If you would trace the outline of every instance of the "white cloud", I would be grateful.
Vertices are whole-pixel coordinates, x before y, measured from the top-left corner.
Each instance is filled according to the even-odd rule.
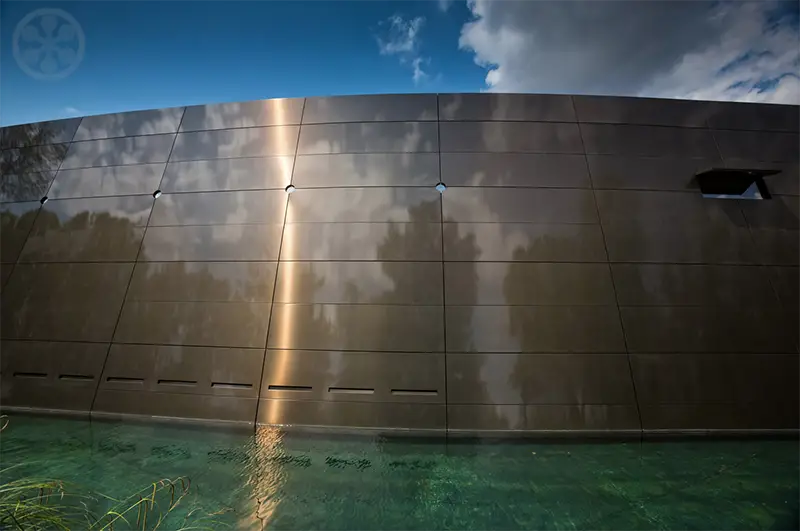
[[[800,66],[800,44],[797,31],[788,24],[771,25],[763,4],[742,3],[723,6],[716,14],[715,23],[722,28],[718,42],[698,51],[687,53],[671,70],[656,76],[641,92],[648,95],[668,97],[676,93],[688,99],[721,99],[743,101],[767,101],[800,104],[800,78],[797,71]],[[767,91],[760,88],[763,82],[775,82]]]
[[[425,21],[425,17],[417,17],[413,19],[406,20],[400,15],[396,14],[381,23],[382,27],[387,28],[383,37],[379,36],[377,37],[380,53],[384,55],[407,54],[416,52],[419,46],[419,34]]]
[[[74,107],[68,106],[62,110],[62,114],[64,114],[68,116],[81,116],[82,112],[78,109]]]
[[[413,69],[412,78],[416,85],[417,84],[422,81],[428,78],[428,74],[422,69],[422,65],[428,63],[429,61],[420,57],[412,59],[412,67]]]
[[[453,4],[454,0],[438,0],[438,6],[441,12],[446,12],[448,11],[450,6]]]
[[[473,51],[476,64],[487,69],[487,90],[502,92],[577,93],[651,96],[722,100],[772,101],[797,103],[800,98],[800,40],[796,23],[788,13],[793,5],[769,0],[750,2],[680,2],[655,0],[625,1],[514,1],[470,0],[468,4],[474,18],[463,26],[459,43],[462,49]]]
[[[425,21],[425,17],[416,17],[412,19],[405,19],[398,13],[380,23],[382,36],[377,34],[376,38],[381,55],[397,56],[401,64],[410,66],[412,70],[412,79],[416,85],[430,76],[422,67],[430,63],[430,59],[420,55],[421,40],[420,34]]]

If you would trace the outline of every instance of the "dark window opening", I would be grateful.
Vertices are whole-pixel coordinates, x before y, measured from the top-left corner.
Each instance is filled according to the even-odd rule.
[[[756,200],[767,199],[771,197],[763,178],[765,176],[777,174],[780,170],[739,169],[723,168],[714,168],[697,174],[696,179],[703,197],[717,199],[745,199]]]

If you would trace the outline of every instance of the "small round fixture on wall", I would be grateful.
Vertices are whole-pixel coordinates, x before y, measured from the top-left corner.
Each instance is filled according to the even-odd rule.
[[[286,186],[285,188],[285,192],[289,194],[290,194],[296,191],[296,187],[295,186],[290,184],[291,185]]]
[[[47,196],[43,196],[40,200],[40,203],[43,205],[49,200]]]
[[[442,193],[446,190],[447,186],[442,182],[439,182],[435,187],[435,188],[438,192]]]
[[[152,195],[155,199],[159,198],[162,194],[162,191],[160,190],[156,190]]]

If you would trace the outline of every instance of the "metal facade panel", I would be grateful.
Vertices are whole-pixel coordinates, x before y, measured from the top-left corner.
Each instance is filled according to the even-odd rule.
[[[125,113],[4,128],[0,131],[3,180],[0,195],[2,378],[0,406],[71,410],[101,418],[178,418],[252,426],[256,423],[442,435],[624,436],[701,431],[743,433],[798,428],[797,354],[800,347],[798,107],[560,95],[480,94],[414,94],[266,100]],[[702,197],[694,175],[711,168],[781,170],[763,179],[772,197],[761,201]]]

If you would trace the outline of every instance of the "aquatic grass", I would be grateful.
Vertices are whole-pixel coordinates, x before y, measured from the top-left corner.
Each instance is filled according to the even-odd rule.
[[[159,480],[124,498],[118,498],[84,488],[80,485],[57,479],[28,477],[9,480],[5,479],[11,476],[18,476],[24,471],[25,463],[0,469],[0,530],[36,531],[63,530],[111,531],[129,529],[140,531],[154,531],[161,529],[168,516],[174,513],[189,493],[192,481],[185,477]],[[183,515],[179,524],[172,518],[169,531],[214,530],[229,526],[216,519],[228,510],[223,510],[204,515],[198,508],[191,508]],[[0,432],[8,427],[8,418],[4,414],[0,419]]]

